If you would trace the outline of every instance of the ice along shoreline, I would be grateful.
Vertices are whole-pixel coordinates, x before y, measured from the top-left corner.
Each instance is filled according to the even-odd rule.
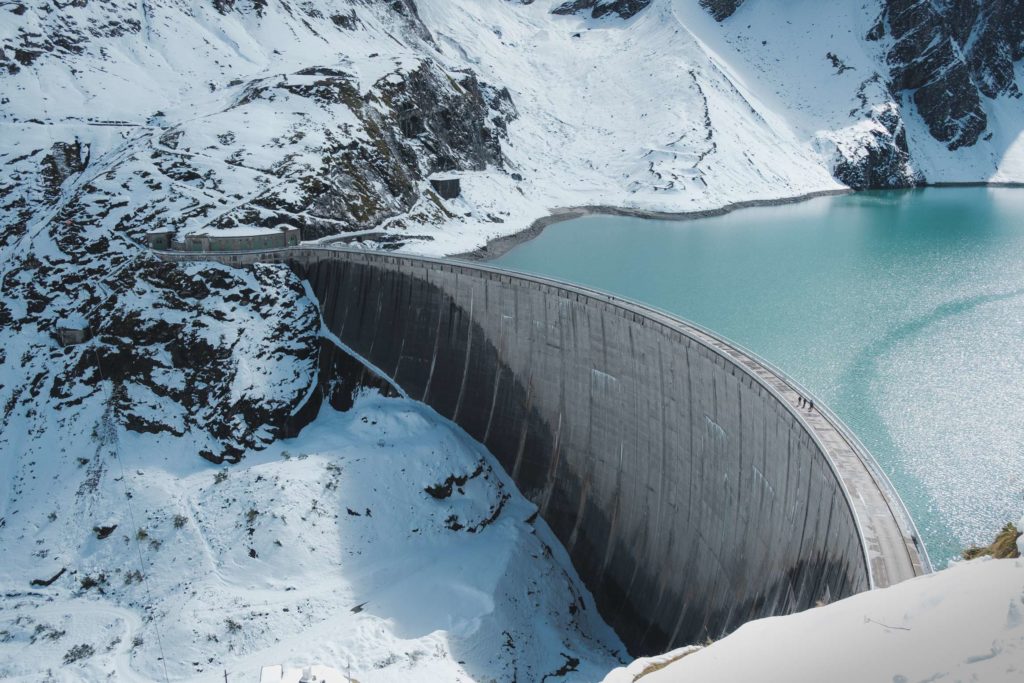
[[[838,188],[829,190],[821,190],[782,198],[749,200],[728,203],[716,208],[682,212],[666,212],[606,205],[590,205],[554,208],[550,213],[535,220],[526,228],[514,233],[490,239],[485,245],[469,251],[452,254],[445,258],[472,261],[489,261],[499,258],[517,246],[538,237],[549,225],[591,215],[603,215],[674,221],[685,221],[724,215],[740,209],[768,206],[776,206],[797,203],[821,197],[851,194],[874,190],[855,190],[851,188]],[[908,188],[890,188],[910,190],[915,189],[983,187],[1024,188],[1024,182],[1008,181],[941,181]]]
[[[535,220],[525,229],[506,235],[492,238],[484,245],[473,250],[449,255],[445,258],[469,261],[489,261],[500,257],[517,246],[538,236],[550,225],[590,215],[605,215],[660,220],[685,221],[724,215],[733,211],[752,207],[792,204],[820,197],[849,194],[856,192],[849,188],[836,188],[780,198],[751,200],[729,203],[716,208],[682,212],[666,212],[605,205],[589,205],[554,208],[550,213]]]

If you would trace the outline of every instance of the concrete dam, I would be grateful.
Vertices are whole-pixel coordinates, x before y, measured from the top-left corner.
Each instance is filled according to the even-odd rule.
[[[908,513],[868,453],[824,406],[807,407],[797,385],[759,359],[707,331],[653,309],[581,287],[473,264],[330,247],[296,247],[264,252],[201,254],[158,253],[165,260],[214,260],[237,266],[259,261],[286,262],[312,285],[327,328],[415,399],[427,403],[489,449],[562,542],[603,615],[634,655],[649,654],[723,635],[751,619],[794,612],[874,587],[883,587],[931,570]]]

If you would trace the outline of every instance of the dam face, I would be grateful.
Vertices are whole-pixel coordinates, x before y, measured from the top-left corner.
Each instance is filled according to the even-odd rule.
[[[327,327],[345,344],[385,373],[412,398],[425,402],[488,447],[561,540],[604,617],[635,656],[722,636],[750,619],[792,612],[927,571],[927,562],[913,545],[912,523],[900,515],[892,496],[822,414],[797,411],[798,393],[777,376],[725,342],[669,316],[603,294],[563,284],[472,265],[351,250],[297,248],[277,256],[215,258],[228,263],[286,259],[312,285]]]

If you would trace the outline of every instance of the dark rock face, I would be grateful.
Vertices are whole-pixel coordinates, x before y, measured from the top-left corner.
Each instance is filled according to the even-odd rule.
[[[868,35],[868,39],[879,39],[889,33],[894,42],[888,56],[894,93],[909,92],[932,136],[953,150],[975,144],[988,125],[981,97],[1008,95],[1019,97],[1021,93],[1014,77],[1014,63],[1024,57],[1024,3],[1019,0],[954,0],[946,5],[934,4],[925,0],[887,0],[880,20]]]
[[[908,91],[933,137],[946,144],[951,150],[974,144],[987,125],[987,118],[981,104],[979,91],[973,81],[971,72],[944,16],[935,5],[924,0],[887,0],[884,21],[894,42],[888,56],[892,79],[891,86],[895,93]]]
[[[742,4],[744,0],[700,0],[700,5],[705,9],[710,12],[717,21],[722,21],[732,15],[738,8]]]
[[[1017,97],[1021,95],[1019,85],[1014,79],[1014,63],[1024,59],[1024,0],[997,0],[986,2],[978,0],[960,0],[952,8],[951,26],[962,31],[957,36],[958,42],[966,48],[969,64],[976,83],[983,94],[989,97],[1007,94]],[[973,40],[970,32],[963,36],[966,27],[975,27]]]
[[[507,90],[493,89],[468,73],[456,81],[432,61],[424,61],[400,80],[383,79],[362,95],[354,78],[343,71],[322,67],[304,69],[295,75],[316,79],[294,84],[287,78],[251,84],[236,106],[244,107],[259,100],[266,102],[289,98],[313,99],[325,109],[349,108],[359,120],[372,144],[355,144],[345,139],[344,131],[331,132],[322,150],[322,167],[297,173],[298,192],[269,193],[256,200],[257,211],[224,218],[224,226],[231,220],[269,224],[285,220],[288,215],[304,214],[304,237],[311,238],[337,233],[339,224],[354,229],[370,227],[387,218],[410,210],[420,195],[420,181],[436,171],[479,170],[504,164],[500,141],[515,110]],[[256,215],[259,210],[271,212],[261,218]]]
[[[399,147],[411,164],[428,173],[440,170],[482,170],[490,164],[500,166],[503,161],[500,143],[508,119],[515,115],[507,89],[498,91],[480,83],[474,74],[467,74],[459,81],[457,90],[452,88],[448,76],[431,63],[425,63],[400,83],[383,82],[379,84],[377,96],[393,113],[387,122],[392,130],[401,127],[401,119],[416,122],[412,129],[414,135],[392,136],[391,142]],[[418,146],[406,141],[410,139],[419,140],[422,144]]]
[[[855,190],[911,187],[923,184],[924,178],[912,170],[903,121],[895,107],[873,116],[873,120],[880,125],[869,132],[857,149],[848,152],[838,151],[833,163],[833,174],[836,179]]]
[[[58,142],[54,143],[49,154],[43,158],[41,171],[47,192],[52,196],[59,192],[61,185],[69,178],[82,172],[88,164],[89,160],[88,144],[84,146],[76,139],[73,143]]]
[[[613,13],[624,20],[630,18],[649,6],[651,0],[571,0],[556,7],[552,10],[553,14],[567,15],[581,13],[589,10],[592,18],[598,19]]]

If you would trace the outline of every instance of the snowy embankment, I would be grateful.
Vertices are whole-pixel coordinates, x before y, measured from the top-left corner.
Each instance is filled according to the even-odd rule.
[[[365,393],[346,414],[328,408],[296,439],[281,441],[229,468],[217,468],[187,452],[187,440],[161,435],[114,434],[93,456],[118,476],[98,478],[92,490],[76,492],[69,477],[52,477],[47,467],[4,520],[5,559],[0,570],[0,677],[9,680],[164,680],[224,680],[256,680],[262,665],[324,663],[351,672],[360,681],[536,680],[562,670],[561,680],[596,681],[618,663],[622,645],[601,619],[558,542],[485,449],[420,403]],[[66,573],[50,587],[30,586],[29,579],[48,579],[63,569]]]
[[[792,615],[749,622],[734,633],[708,647],[685,649],[657,658],[636,661],[627,668],[615,670],[604,679],[604,683],[658,683],[772,681],[858,683],[868,681],[978,681],[1000,683],[1024,680],[1024,559],[983,559],[957,563],[945,570],[884,589],[862,593],[833,604]]]

